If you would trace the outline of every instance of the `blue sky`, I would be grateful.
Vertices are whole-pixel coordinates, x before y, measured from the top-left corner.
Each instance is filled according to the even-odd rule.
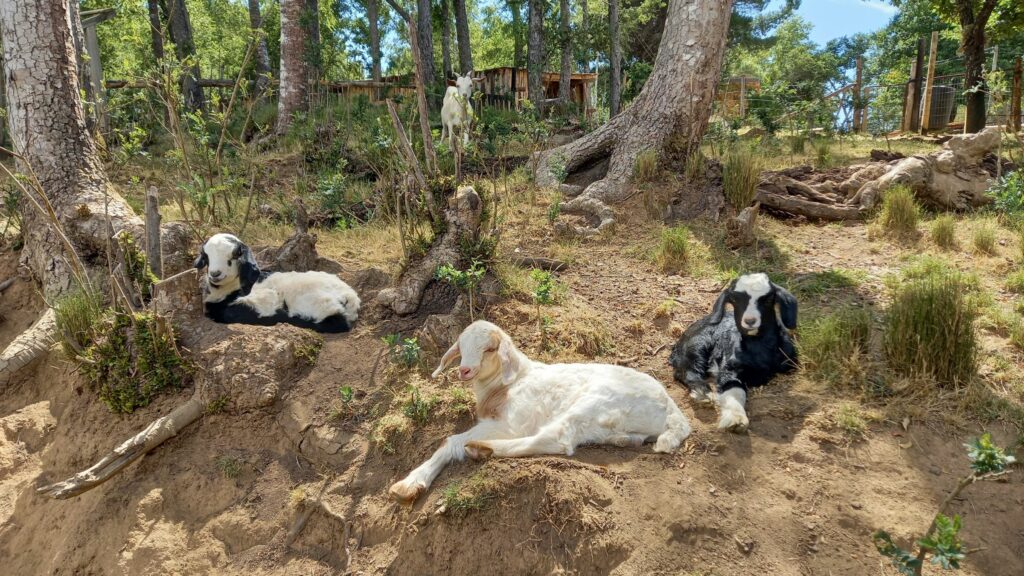
[[[897,10],[887,0],[803,0],[797,13],[812,23],[814,28],[810,38],[818,44],[824,44],[832,39],[861,32],[870,32],[885,26]]]

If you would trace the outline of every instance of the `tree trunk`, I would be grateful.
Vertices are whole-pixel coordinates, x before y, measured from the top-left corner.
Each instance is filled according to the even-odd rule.
[[[509,3],[509,8],[511,13],[514,50],[513,55],[513,66],[520,68],[524,65],[523,50],[523,38],[522,5],[521,0],[517,0]]]
[[[609,106],[611,116],[616,116],[620,111],[621,83],[621,41],[619,29],[619,0],[609,0],[608,8],[609,26],[609,33],[611,45],[610,50]]]
[[[315,87],[321,77],[323,64],[322,59],[320,25],[319,0],[306,0],[306,6],[303,15],[303,23],[307,30],[305,57],[307,64],[307,79],[311,87]]]
[[[452,72],[451,47],[451,15],[449,7],[449,0],[440,0],[440,18],[442,22],[442,58],[443,68],[442,77],[446,79],[451,77]]]
[[[196,54],[192,28],[185,0],[167,0],[168,17],[171,40],[175,45],[176,55],[179,61],[184,62],[190,60],[182,79],[182,91],[186,108],[190,110],[202,110],[206,106],[202,90],[197,81],[202,76]]]
[[[987,88],[983,74],[985,62],[985,27],[998,0],[985,0],[977,13],[974,8],[977,0],[957,0],[958,11],[961,28],[961,46],[965,62],[965,80],[964,84],[966,109],[966,119],[964,131],[968,133],[977,133],[986,127],[986,98]]]
[[[590,53],[591,39],[589,33],[590,27],[589,22],[590,17],[588,0],[579,0],[581,11],[581,32],[580,37],[584,39],[583,50],[583,72],[588,74],[591,70],[591,64]]]
[[[257,95],[263,95],[270,86],[271,67],[266,38],[262,30],[262,16],[260,12],[259,0],[248,0],[248,7],[251,31],[259,37],[254,56],[254,69],[255,77],[253,83],[253,93]]]
[[[537,180],[540,185],[558,185],[552,162],[563,164],[571,179],[608,160],[607,174],[580,190],[579,186],[566,189],[581,194],[563,205],[562,213],[586,215],[599,230],[614,223],[614,217],[607,205],[622,201],[629,196],[628,182],[633,172],[637,156],[644,150],[651,150],[659,154],[670,152],[684,156],[700,145],[710,115],[723,60],[731,11],[731,0],[669,0],[665,27],[651,76],[630,108],[590,134],[569,144],[539,154]],[[579,230],[590,234],[594,230]]]
[[[369,41],[369,50],[371,61],[371,76],[374,81],[380,81],[382,77],[381,56],[379,25],[379,5],[378,0],[367,0],[367,10]]]
[[[164,58],[163,28],[161,16],[160,0],[147,0],[148,6],[148,12],[151,36],[151,42],[154,59],[158,61]]]
[[[290,127],[294,115],[308,110],[308,76],[306,54],[308,27],[303,25],[303,16],[306,6],[306,0],[282,0],[280,13],[281,27],[280,89],[278,107],[278,116],[275,131],[280,135],[285,133]]]
[[[417,0],[417,24],[416,29],[421,61],[422,79],[425,89],[430,93],[435,91],[436,74],[435,69],[432,21],[432,9],[430,0]],[[436,100],[431,97],[431,101]]]
[[[561,57],[560,78],[558,98],[563,109],[567,109],[571,99],[572,50],[572,44],[570,32],[570,19],[571,17],[569,0],[560,0],[560,27]]]
[[[459,63],[461,70],[461,74],[466,74],[470,72],[474,69],[466,3],[466,0],[454,0],[457,39],[459,55]]]
[[[542,113],[543,101],[545,97],[542,75],[545,61],[544,44],[544,17],[546,10],[546,0],[529,0],[528,5],[529,14],[528,19],[528,95],[538,113]]]
[[[80,16],[78,3],[69,3],[69,19],[78,72],[79,85],[83,94],[84,101],[88,107],[84,110],[87,128],[91,134],[98,135],[98,119],[96,113],[96,103],[99,96],[96,91],[91,81],[89,65],[89,55],[85,43],[85,38]]]

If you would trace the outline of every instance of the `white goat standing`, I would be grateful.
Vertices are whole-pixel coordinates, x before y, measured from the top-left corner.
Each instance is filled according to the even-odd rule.
[[[455,85],[447,88],[443,101],[441,112],[441,120],[442,124],[441,141],[445,139],[447,133],[450,148],[454,151],[455,141],[455,129],[460,128],[463,138],[463,146],[468,145],[470,127],[472,122],[473,112],[470,100],[473,90],[473,83],[480,80],[472,77],[472,70],[464,76],[456,76]]]
[[[478,423],[466,432],[448,437],[437,451],[404,479],[392,485],[389,491],[392,498],[403,503],[411,503],[427,488],[447,464],[464,458],[511,457],[550,454],[572,455],[576,447],[585,444],[611,444],[619,446],[639,446],[648,439],[655,439],[654,452],[673,452],[691,432],[688,421],[660,382],[650,376],[626,367],[602,364],[546,364],[532,360],[517,349],[509,336],[493,323],[478,320],[467,327],[444,356],[433,374],[435,379],[460,356],[459,378],[472,383],[476,399]]]

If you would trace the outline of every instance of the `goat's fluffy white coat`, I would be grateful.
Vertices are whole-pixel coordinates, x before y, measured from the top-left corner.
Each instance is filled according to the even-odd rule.
[[[655,439],[654,452],[673,452],[691,432],[688,421],[659,381],[650,376],[626,367],[602,364],[546,364],[531,360],[514,346],[510,337],[495,325],[485,321],[477,321],[467,327],[442,359],[434,377],[442,373],[456,357],[461,357],[459,375],[462,380],[472,382],[477,402],[479,422],[466,432],[447,438],[433,456],[389,489],[393,498],[409,503],[426,489],[449,462],[460,460],[466,455],[476,458],[489,456],[510,457],[544,454],[573,454],[577,446],[588,444],[611,444],[621,446],[638,446],[648,439]],[[504,400],[492,414],[481,413],[481,407],[504,394]]]
[[[471,70],[466,76],[456,76],[456,86],[447,87],[443,100],[441,112],[441,120],[442,126],[441,139],[444,140],[447,134],[450,149],[454,149],[455,143],[455,128],[461,129],[463,139],[463,146],[468,145],[469,132],[473,111],[470,99],[472,95],[474,81]]]
[[[261,316],[272,316],[285,305],[290,316],[306,318],[318,323],[331,315],[342,314],[350,324],[357,320],[360,300],[356,292],[335,275],[319,271],[308,272],[278,272],[270,275],[255,285],[249,295],[239,298],[236,302],[249,305]]]

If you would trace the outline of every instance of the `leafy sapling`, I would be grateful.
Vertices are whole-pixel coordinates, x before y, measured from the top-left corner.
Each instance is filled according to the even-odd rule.
[[[387,352],[392,363],[408,369],[414,367],[419,363],[421,356],[421,348],[417,338],[404,338],[399,334],[390,334],[381,338],[387,348]]]
[[[542,349],[547,349],[547,330],[551,320],[541,315],[541,306],[551,304],[554,300],[554,296],[555,280],[550,272],[537,269],[533,269],[530,274],[531,279],[534,281],[535,285],[532,295],[537,311],[537,318],[538,326],[541,336],[541,345]]]
[[[475,310],[475,296],[476,290],[486,271],[479,261],[474,260],[466,271],[459,270],[450,264],[445,264],[437,269],[435,276],[437,279],[446,281],[453,285],[467,294],[469,302],[470,317],[471,321],[475,320],[474,314]]]
[[[978,481],[993,479],[1011,473],[1010,466],[1016,463],[1015,457],[1006,454],[1004,450],[993,443],[990,434],[987,433],[965,445],[973,472],[959,481],[955,488],[940,505],[938,511],[926,533],[916,542],[917,552],[900,548],[886,531],[880,530],[871,535],[876,547],[882,555],[890,558],[893,565],[905,576],[921,576],[926,557],[933,564],[946,569],[958,569],[966,554],[959,537],[961,522],[960,515],[946,516],[945,512],[954,499],[967,487]]]

